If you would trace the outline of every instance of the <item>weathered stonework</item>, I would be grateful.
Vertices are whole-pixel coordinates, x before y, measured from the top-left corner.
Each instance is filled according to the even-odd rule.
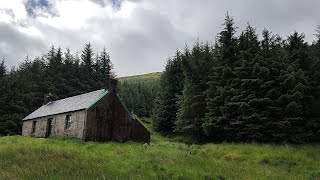
[[[55,115],[28,120],[23,122],[22,133],[23,136],[32,136],[30,135],[37,137],[46,137],[47,132],[48,128],[48,119],[52,118],[52,125],[51,136],[60,136],[58,135],[65,136],[76,137],[81,139],[83,138],[84,122],[86,117],[86,113],[85,110],[81,110],[83,111],[78,111],[74,112],[66,113]],[[65,129],[66,123],[66,115],[71,115],[72,121],[71,126],[69,129]],[[30,133],[32,132],[32,128],[33,120],[37,122],[36,126],[36,130],[34,134]]]

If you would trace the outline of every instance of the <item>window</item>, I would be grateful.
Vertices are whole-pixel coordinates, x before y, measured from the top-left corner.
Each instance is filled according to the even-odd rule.
[[[32,126],[32,130],[31,132],[33,135],[36,131],[36,125],[37,121],[33,121]]]
[[[71,128],[72,120],[71,115],[66,115],[66,124],[65,129],[70,129]]]
[[[46,137],[47,137],[51,136],[52,130],[53,125],[52,127],[53,118],[49,118],[47,121],[47,128]]]

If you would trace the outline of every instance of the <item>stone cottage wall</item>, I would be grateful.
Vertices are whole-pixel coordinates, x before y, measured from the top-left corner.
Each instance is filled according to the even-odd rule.
[[[32,135],[36,137],[45,137],[45,136],[47,129],[47,123],[46,119],[42,118],[37,118],[32,120],[24,121],[22,127],[22,135],[24,136],[28,136]],[[30,134],[32,133],[32,127],[33,121],[35,121],[37,122],[36,126],[36,130],[34,134]]]
[[[22,134],[24,136],[31,136],[32,129],[32,125],[33,121],[37,121],[35,134],[32,134],[36,137],[46,137],[48,124],[48,119],[53,117],[52,121],[52,125],[51,136],[63,135],[64,136],[76,137],[82,139],[83,137],[83,133],[85,120],[86,116],[86,112],[83,110],[84,111],[79,111],[67,113],[64,113],[56,115],[39,118],[38,118],[31,120],[23,121]],[[65,129],[66,123],[66,115],[71,115],[72,121],[71,126],[69,129]]]

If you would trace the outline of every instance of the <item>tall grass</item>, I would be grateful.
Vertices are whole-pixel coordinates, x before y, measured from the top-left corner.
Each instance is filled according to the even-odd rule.
[[[320,179],[320,145],[301,145],[297,146],[289,145],[247,144],[218,144],[192,145],[176,142],[169,138],[153,133],[151,145],[145,145],[131,142],[123,143],[110,142],[106,143],[85,142],[75,139],[70,139],[61,137],[49,139],[39,139],[28,137],[14,136],[0,137],[0,179]]]

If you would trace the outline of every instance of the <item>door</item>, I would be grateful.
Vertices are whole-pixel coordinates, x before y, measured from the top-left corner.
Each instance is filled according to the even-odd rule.
[[[46,137],[50,137],[52,132],[52,122],[53,118],[49,118],[47,121],[47,130]]]

